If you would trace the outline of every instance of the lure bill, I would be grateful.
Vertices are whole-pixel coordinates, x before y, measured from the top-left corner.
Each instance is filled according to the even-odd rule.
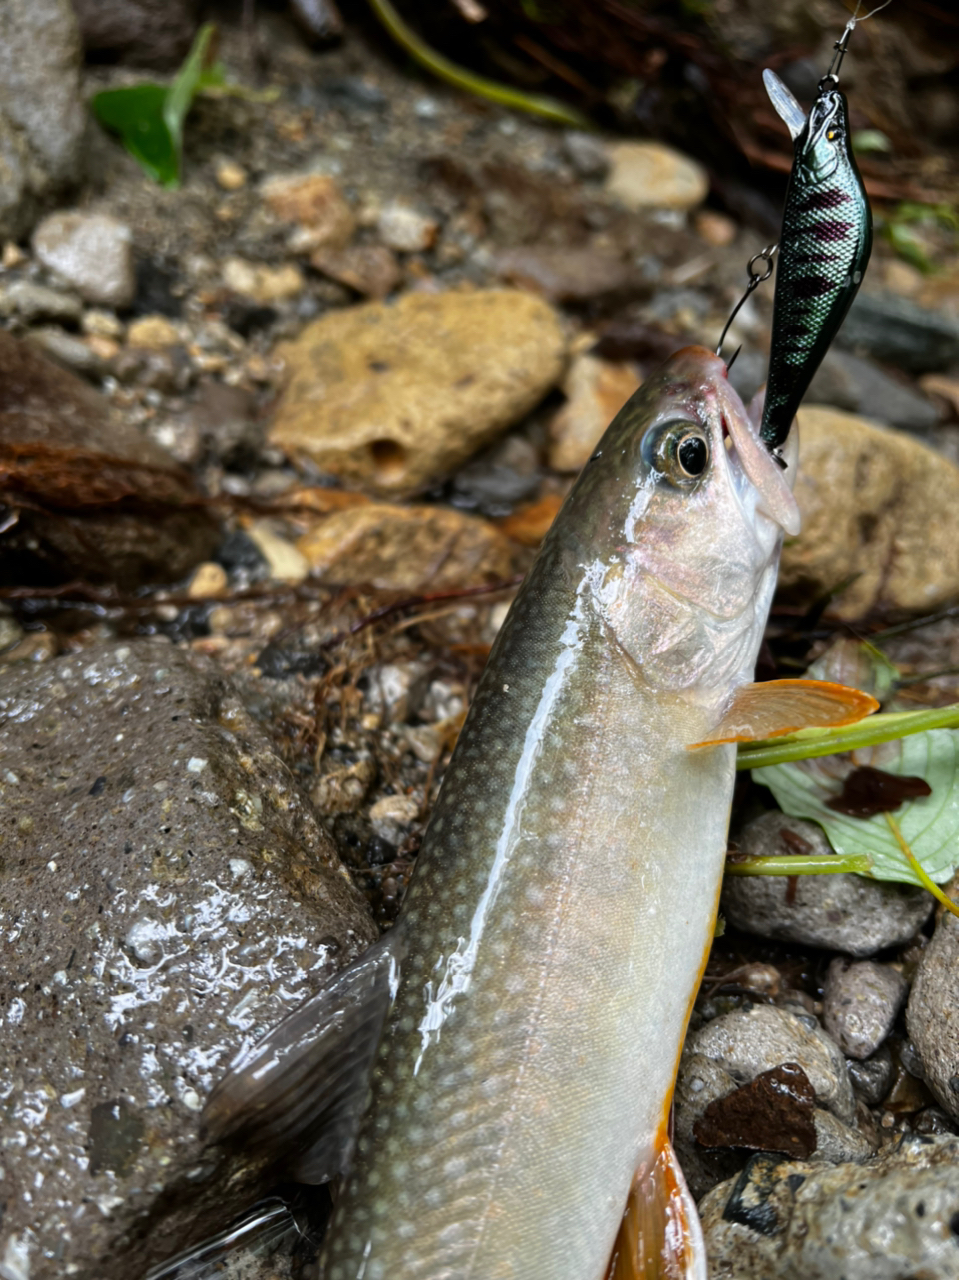
[[[774,304],[771,355],[760,437],[772,451],[781,447],[805,392],[852,304],[863,278],[872,248],[872,220],[866,193],[851,149],[846,100],[833,73],[828,73],[820,83],[820,92],[807,118],[799,103],[775,73],[767,69],[762,76],[772,104],[787,126],[794,140],[795,154],[784,210]]]

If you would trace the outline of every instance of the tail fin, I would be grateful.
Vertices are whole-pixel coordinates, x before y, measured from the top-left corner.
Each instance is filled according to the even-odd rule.
[[[606,1280],[708,1280],[705,1245],[697,1211],[670,1142],[664,1135],[652,1161],[640,1167],[633,1185],[608,1268]]]

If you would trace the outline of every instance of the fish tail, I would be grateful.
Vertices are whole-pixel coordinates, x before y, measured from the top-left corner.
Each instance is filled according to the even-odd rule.
[[[695,1204],[689,1191],[671,1143],[663,1133],[651,1161],[640,1167],[633,1184],[606,1275],[606,1280],[708,1280],[705,1244]]]

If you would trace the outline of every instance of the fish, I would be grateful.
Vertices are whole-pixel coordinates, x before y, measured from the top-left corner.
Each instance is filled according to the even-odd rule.
[[[210,1143],[239,1143],[250,1159],[278,1160],[284,1177],[319,1182],[343,1175],[319,1264],[325,1280],[598,1280],[607,1275],[706,1279],[706,1262],[696,1211],[668,1139],[670,1105],[683,1037],[713,936],[735,774],[736,741],[857,718],[876,703],[855,691],[816,681],[752,682],[785,534],[797,534],[800,516],[790,487],[797,467],[781,470],[758,436],[758,402],[747,413],[719,357],[689,346],[651,375],[612,422],[566,499],[497,636],[443,781],[398,921],[370,950],[235,1062],[208,1099],[203,1120]],[[795,432],[784,450],[795,464]]]
[[[769,449],[777,449],[785,438],[804,394],[849,310],[864,277],[872,247],[872,213],[851,146],[847,104],[834,75],[826,74],[807,118],[796,98],[772,70],[766,69],[762,76],[772,104],[787,126],[794,141],[794,158],[784,208],[774,299],[770,361],[760,435]]]

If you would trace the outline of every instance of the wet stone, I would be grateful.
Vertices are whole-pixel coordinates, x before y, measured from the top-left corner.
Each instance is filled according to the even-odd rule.
[[[932,941],[923,953],[914,981],[907,1010],[907,1024],[910,1038],[921,1057],[926,1083],[942,1107],[955,1119],[959,1119],[959,919],[944,911],[937,925]],[[945,890],[955,899],[957,884],[955,878]]]
[[[847,1059],[847,1067],[855,1092],[867,1104],[874,1106],[881,1102],[888,1092],[893,1080],[894,1068],[891,1053],[886,1045],[882,1045],[873,1055],[863,1060]]]
[[[204,1147],[197,1130],[203,1101],[237,1050],[259,1036],[376,936],[366,908],[296,784],[227,681],[207,660],[155,639],[99,647],[33,667],[0,673],[3,842],[0,902],[7,946],[0,969],[0,1092],[5,1100],[3,1157],[5,1214],[0,1227],[0,1259],[15,1259],[29,1280],[125,1280],[218,1228],[267,1189],[254,1159]]]
[[[823,1013],[824,1025],[846,1055],[858,1059],[868,1058],[879,1047],[891,1030],[897,1014],[907,994],[908,985],[902,975],[892,967],[869,960],[853,963],[837,957],[830,963],[823,996]]]
[[[36,229],[33,239],[34,251],[39,261],[56,273],[89,303],[115,308],[124,308],[132,302],[135,290],[131,228],[108,215],[76,212],[58,212],[45,219]]]
[[[866,957],[888,946],[903,944],[916,934],[932,912],[933,900],[923,889],[871,881],[857,875],[799,876],[792,892],[788,877],[725,877],[720,910],[734,927],[764,937],[841,950],[854,957]],[[832,851],[819,825],[770,811],[748,824],[736,837],[736,849],[751,856],[781,856],[790,854],[831,855]]]
[[[812,1120],[815,1093],[804,1071],[796,1063],[784,1063],[760,1074],[752,1081],[708,1105],[694,1127],[694,1137],[705,1147],[727,1147],[774,1151],[800,1158],[808,1157],[816,1148],[816,1131]]]

